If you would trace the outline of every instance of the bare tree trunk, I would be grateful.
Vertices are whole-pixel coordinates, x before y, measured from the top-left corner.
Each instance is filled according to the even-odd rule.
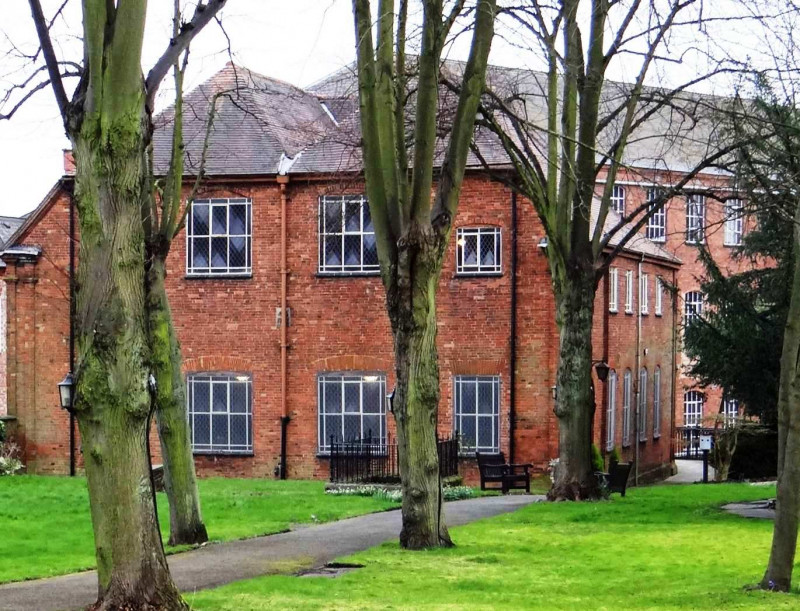
[[[760,585],[764,589],[786,591],[790,590],[800,519],[800,439],[800,361],[800,203],[798,203],[795,218],[793,249],[794,268],[789,309],[784,335],[782,351],[778,406],[779,447],[777,498],[772,546],[768,566]]]
[[[95,609],[186,609],[169,573],[155,515],[147,446],[147,437],[152,408],[149,386],[149,351],[144,312],[145,291],[144,242],[141,212],[147,186],[144,151],[149,132],[149,120],[127,117],[117,125],[101,126],[95,117],[85,119],[78,136],[73,136],[77,172],[75,198],[79,213],[81,240],[76,294],[78,358],[75,409],[83,444],[98,568],[99,594]]]
[[[402,506],[403,524],[400,536],[401,545],[409,550],[452,546],[444,518],[442,490],[437,445],[438,406],[440,397],[435,296],[439,277],[439,257],[436,237],[423,237],[421,232],[411,232],[411,239],[405,242],[406,249],[401,249],[397,290],[387,294],[387,305],[393,329],[397,384],[394,406],[402,488]],[[418,243],[413,234],[420,236]]]
[[[155,408],[164,470],[164,481],[170,509],[170,545],[189,544],[200,544],[209,540],[202,517],[187,417],[185,386],[182,371],[180,346],[174,327],[165,287],[166,266],[164,246],[154,245],[147,269],[147,309],[153,374],[157,380],[156,404]]]
[[[567,272],[557,292],[557,319],[560,331],[560,346],[557,373],[557,385],[558,393],[554,410],[559,420],[559,462],[555,472],[555,480],[547,496],[552,500],[577,500],[598,498],[601,493],[593,471],[591,458],[592,426],[595,408],[591,377],[592,361],[592,346],[591,341],[594,304],[595,283],[593,270],[589,269]]]

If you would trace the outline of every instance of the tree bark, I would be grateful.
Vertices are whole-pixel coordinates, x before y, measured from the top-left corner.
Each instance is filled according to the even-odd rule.
[[[147,310],[150,341],[152,370],[157,382],[155,401],[155,410],[164,469],[164,482],[170,510],[170,545],[199,544],[208,541],[207,531],[202,518],[186,409],[185,383],[183,378],[180,346],[173,323],[165,286],[167,245],[152,245],[147,268]]]
[[[397,385],[393,407],[397,430],[398,452],[402,490],[402,512],[403,522],[400,538],[401,546],[407,549],[421,549],[452,546],[444,516],[442,490],[437,447],[437,430],[440,389],[437,345],[436,296],[439,274],[439,257],[436,236],[413,228],[407,240],[401,241],[397,290],[387,291],[387,306],[393,330]]]
[[[784,334],[781,361],[778,408],[779,450],[776,511],[771,551],[768,566],[759,587],[765,589],[789,592],[791,585],[792,573],[796,551],[800,510],[800,425],[800,223],[800,202],[796,209],[793,242],[794,268],[789,309]]]
[[[146,439],[153,406],[148,388],[149,351],[144,312],[145,291],[144,240],[141,212],[146,190],[145,146],[151,132],[149,117],[125,116],[104,124],[98,114],[86,116],[78,132],[71,135],[76,159],[75,201],[79,214],[81,240],[76,292],[76,334],[78,350],[75,409],[83,445],[98,568],[99,591],[95,609],[187,609],[168,571],[154,506]]]
[[[600,490],[592,466],[591,456],[592,428],[595,406],[592,388],[592,346],[591,342],[595,289],[595,278],[590,266],[583,267],[575,266],[563,275],[563,280],[556,289],[557,318],[560,334],[559,360],[557,370],[557,396],[554,411],[559,421],[559,462],[555,472],[554,483],[547,496],[552,500],[579,500],[599,498]]]

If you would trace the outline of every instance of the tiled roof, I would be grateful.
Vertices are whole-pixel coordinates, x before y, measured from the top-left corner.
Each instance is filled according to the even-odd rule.
[[[4,247],[6,243],[16,231],[25,221],[24,217],[17,218],[17,217],[0,216],[0,250]]]

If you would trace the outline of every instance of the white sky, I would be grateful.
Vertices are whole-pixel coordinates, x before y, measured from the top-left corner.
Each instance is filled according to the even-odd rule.
[[[355,59],[351,0],[229,0],[222,17],[231,41],[235,62],[257,72],[302,86],[312,83]],[[45,89],[9,121],[0,121],[0,215],[19,216],[34,209],[62,173],[62,149],[69,146],[51,92]],[[221,68],[228,60],[227,43],[219,28],[213,22],[193,42],[187,86],[191,88]],[[0,27],[0,35],[6,34],[5,49],[10,38],[19,46],[34,50],[37,45],[26,0],[4,0],[4,19]],[[170,31],[171,3],[167,0],[151,0],[143,62],[146,70],[164,49]],[[57,38],[60,56],[80,57],[80,42],[74,36],[80,29],[79,1],[72,0]],[[537,58],[514,47],[501,36],[494,40],[491,62],[501,65],[541,68]],[[743,57],[758,51],[757,37],[724,25],[714,43],[731,45]],[[0,56],[0,95],[11,83],[20,80],[13,61]],[[639,60],[620,64],[610,76],[627,80],[634,77]],[[464,59],[468,41],[465,36],[449,53],[451,57]],[[686,62],[666,69],[681,77],[695,68]],[[45,12],[51,16],[61,0],[44,0]],[[713,5],[735,4],[735,0],[714,0]],[[737,10],[725,8],[729,15]],[[162,103],[169,102],[165,92]]]

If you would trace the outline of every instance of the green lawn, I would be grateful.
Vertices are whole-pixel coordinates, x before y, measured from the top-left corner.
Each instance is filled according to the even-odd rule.
[[[725,502],[758,499],[774,495],[774,488],[732,484],[728,485],[664,486],[629,490],[625,500],[615,495],[612,501],[582,504],[535,504],[517,512],[452,529],[457,548],[427,552],[402,552],[394,542],[344,559],[366,567],[335,579],[280,576],[260,578],[186,596],[196,610],[469,608],[474,609],[760,609],[800,609],[800,596],[745,591],[744,586],[760,580],[767,559],[771,535],[771,522],[745,519],[719,512],[718,507]]]
[[[95,563],[93,541],[85,479],[59,477],[16,476],[0,478],[0,583],[66,573],[93,567]],[[324,495],[324,481],[286,481],[214,478],[199,481],[203,514],[212,540],[230,540],[283,531],[295,523],[324,522],[395,507],[397,503],[366,497]],[[165,542],[168,534],[168,510],[166,496],[158,494],[160,521]]]

